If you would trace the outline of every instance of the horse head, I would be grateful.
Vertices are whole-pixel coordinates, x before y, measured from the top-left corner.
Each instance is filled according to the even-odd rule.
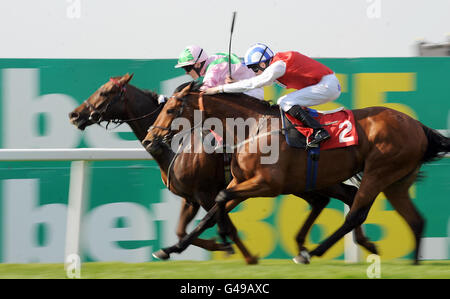
[[[173,137],[177,132],[171,128],[174,120],[183,116],[193,109],[186,109],[186,101],[188,96],[191,92],[195,84],[193,80],[190,84],[184,84],[182,89],[179,87],[170,99],[166,103],[153,125],[149,129],[147,135],[142,142],[143,145],[151,155],[155,155],[160,151],[163,144],[168,145]]]
[[[69,118],[71,123],[81,130],[84,130],[88,125],[97,124],[103,121],[109,121],[124,116],[125,105],[123,103],[124,98],[126,97],[127,86],[134,74],[129,75],[128,73],[122,76],[112,78],[104,84],[79,106],[69,113]]]

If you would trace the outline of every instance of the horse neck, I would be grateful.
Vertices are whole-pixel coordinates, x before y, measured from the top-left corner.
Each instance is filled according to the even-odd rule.
[[[130,127],[138,139],[142,142],[146,135],[148,129],[154,122],[159,113],[156,110],[158,109],[158,105],[156,105],[156,99],[153,99],[146,94],[142,91],[131,85],[127,85],[127,102],[125,114],[124,120],[125,119],[130,121],[125,121]],[[155,112],[155,113],[141,119],[132,120],[146,115]]]
[[[165,179],[167,176],[167,172],[168,174],[170,164],[172,161],[175,155],[170,148],[170,147],[165,144],[162,144],[163,149],[160,154],[156,155],[153,155],[153,157],[157,163],[160,168],[163,178],[165,185],[166,183]]]
[[[260,103],[254,102],[256,103],[246,103],[246,100],[241,101],[237,101],[228,99],[225,95],[218,97],[212,97],[204,100],[204,105],[207,117],[217,117],[225,124],[227,118],[237,118],[239,117],[244,119],[253,118],[257,120],[262,117],[267,113],[267,107],[263,107]],[[237,97],[234,94],[233,97]]]
[[[232,95],[232,100],[228,99],[226,95],[221,95],[223,96],[206,99],[204,99],[204,105],[205,112],[203,115],[204,118],[217,118],[221,121],[223,130],[222,134],[234,137],[234,143],[236,144],[243,141],[242,139],[238,140],[239,135],[240,136],[246,139],[251,135],[255,135],[260,124],[260,119],[266,116],[271,111],[268,111],[268,107],[264,105],[264,107],[256,100],[247,102],[245,98],[239,99],[237,95]],[[245,128],[237,134],[235,134],[235,126],[240,123],[239,118],[243,119]],[[232,140],[225,141],[229,144]],[[232,120],[232,123],[231,123],[227,120]],[[228,135],[229,132],[232,135]],[[243,136],[239,134],[245,134]]]
[[[141,119],[128,121],[126,122],[130,127],[141,143],[146,136],[148,128],[154,123],[161,110],[157,102],[157,94],[148,94],[137,88],[129,85],[131,88],[127,89],[128,95],[127,102],[128,100],[128,107],[126,113],[126,119],[133,119],[150,114],[150,115]],[[174,155],[170,147],[163,145],[163,151],[158,155],[153,155],[153,157],[158,164],[165,184],[166,184],[167,172]]]

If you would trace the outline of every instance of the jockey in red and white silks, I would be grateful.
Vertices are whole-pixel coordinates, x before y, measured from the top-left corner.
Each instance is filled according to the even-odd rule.
[[[324,140],[329,138],[328,132],[301,107],[319,105],[336,99],[340,96],[341,90],[339,82],[333,71],[321,63],[300,53],[294,51],[282,52],[275,54],[265,45],[259,43],[249,48],[246,53],[245,58],[245,64],[257,74],[256,77],[233,83],[214,87],[206,90],[204,94],[213,94],[222,92],[229,93],[245,92],[252,89],[270,85],[276,81],[287,88],[292,88],[297,90],[279,98],[277,102],[283,110],[300,120],[304,125],[314,129],[313,139],[309,141],[309,146],[315,146]]]

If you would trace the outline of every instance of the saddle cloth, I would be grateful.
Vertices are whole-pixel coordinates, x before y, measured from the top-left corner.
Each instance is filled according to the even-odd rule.
[[[338,148],[350,146],[358,144],[358,136],[356,130],[354,115],[351,110],[347,110],[342,107],[335,110],[323,112],[308,108],[305,109],[327,130],[331,137],[330,139],[323,141],[320,145],[320,149],[323,150]],[[305,149],[307,144],[306,140],[312,135],[313,129],[305,127],[301,122],[287,113],[282,112],[283,125],[287,142],[291,146]]]

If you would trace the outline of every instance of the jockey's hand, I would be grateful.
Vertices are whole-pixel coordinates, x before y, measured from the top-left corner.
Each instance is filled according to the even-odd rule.
[[[208,95],[212,95],[220,93],[224,92],[223,91],[223,86],[220,85],[218,86],[206,89],[203,94]]]
[[[164,95],[160,95],[158,98],[158,103],[161,104],[167,101],[167,99]]]
[[[226,80],[225,78],[225,83],[228,84],[236,82],[233,78],[232,79],[230,75],[227,75]]]

